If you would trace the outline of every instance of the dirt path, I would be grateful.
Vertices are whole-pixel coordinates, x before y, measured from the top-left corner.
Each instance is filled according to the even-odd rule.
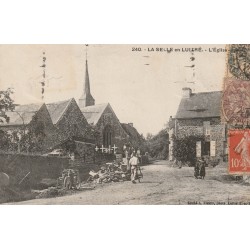
[[[143,168],[144,178],[142,183],[133,184],[130,182],[124,182],[104,184],[97,184],[95,190],[80,191],[72,195],[61,197],[46,199],[38,199],[11,204],[36,204],[40,205],[61,204],[87,204],[91,205],[100,204],[180,204],[188,204],[199,203],[203,204],[234,203],[250,203],[250,186],[243,185],[240,183],[232,180],[226,173],[226,165],[221,165],[214,168],[207,168],[207,174],[205,180],[195,179],[193,176],[193,168],[184,167],[180,169],[172,167],[167,161],[160,161]]]

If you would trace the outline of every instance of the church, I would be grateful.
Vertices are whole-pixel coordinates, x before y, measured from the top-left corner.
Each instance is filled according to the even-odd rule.
[[[132,123],[125,124],[120,122],[110,103],[96,104],[91,92],[88,68],[88,61],[86,60],[85,78],[83,84],[83,91],[78,102],[73,98],[66,100],[51,103],[20,105],[17,106],[15,111],[9,113],[10,120],[4,124],[1,124],[0,129],[4,131],[18,130],[27,137],[27,132],[32,128],[39,128],[43,137],[40,141],[39,153],[43,154],[48,153],[55,149],[65,149],[70,152],[74,152],[81,161],[87,163],[96,162],[100,158],[104,158],[109,155],[119,154],[123,153],[123,147],[129,145],[137,148],[143,143],[143,139],[134,127]],[[23,153],[22,147],[18,145],[18,151]],[[36,146],[33,151],[38,150]]]
[[[90,126],[91,125],[99,135],[96,138],[96,145],[97,143],[96,151],[118,153],[122,153],[123,147],[130,142],[131,137],[126,131],[120,122],[112,107],[109,103],[95,104],[95,100],[91,93],[90,86],[90,82],[88,68],[88,62],[86,59],[85,83],[84,81],[83,91],[78,104],[81,111]]]

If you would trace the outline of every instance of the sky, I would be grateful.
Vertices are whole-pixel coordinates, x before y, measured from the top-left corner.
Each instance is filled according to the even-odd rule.
[[[225,45],[96,45],[89,44],[87,53],[91,92],[97,103],[110,103],[120,121],[124,123],[133,123],[139,133],[145,134],[150,133],[155,134],[163,128],[171,116],[175,116],[182,94],[182,87],[190,87],[193,92],[202,92],[222,90],[223,83],[226,67],[226,53],[220,50],[225,49]],[[44,102],[48,103],[68,99],[74,97],[77,101],[82,93],[85,74],[86,46],[82,45],[0,45],[0,89],[14,88],[14,97],[15,103],[22,104]],[[43,100],[41,93],[41,83],[43,70],[42,65],[43,52],[45,52],[46,60],[46,86]],[[202,48],[200,52],[190,52],[185,48]]]

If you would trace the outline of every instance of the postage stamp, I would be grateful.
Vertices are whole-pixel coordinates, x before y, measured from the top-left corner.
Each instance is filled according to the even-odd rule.
[[[250,174],[250,130],[248,129],[240,130],[229,130],[228,134],[229,140],[229,173],[232,174],[240,174],[244,173],[246,174]]]
[[[250,45],[244,44],[233,44],[235,45],[231,45],[230,48],[228,58],[228,64],[230,73],[237,79],[246,80],[250,80]]]
[[[249,81],[242,80],[229,78],[226,78],[224,82],[226,84],[225,85],[222,98],[222,112],[225,120],[228,124],[236,126],[237,125],[243,125],[244,127],[249,125],[250,123],[250,86]]]

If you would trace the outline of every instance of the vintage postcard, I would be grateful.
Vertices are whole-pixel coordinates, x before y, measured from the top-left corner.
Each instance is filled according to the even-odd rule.
[[[97,205],[141,205],[209,205],[250,204],[250,45],[137,45],[112,45],[79,44],[75,45],[0,45],[0,204]]]

